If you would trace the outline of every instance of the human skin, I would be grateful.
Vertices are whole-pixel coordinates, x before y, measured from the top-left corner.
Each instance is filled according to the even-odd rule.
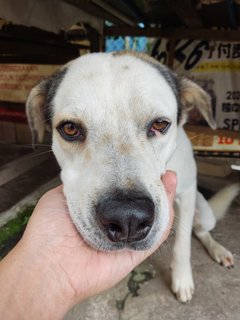
[[[100,252],[87,245],[77,231],[70,218],[61,185],[46,193],[39,201],[30,219],[23,237],[16,246],[0,263],[0,319],[4,320],[27,319],[43,320],[48,319],[62,319],[67,311],[77,303],[101,292],[113,286],[126,276],[135,267],[153,253],[166,239],[171,228],[174,214],[172,206],[176,185],[176,177],[174,173],[169,171],[162,178],[168,196],[170,208],[170,219],[168,228],[161,240],[155,247],[147,251],[134,251]]]

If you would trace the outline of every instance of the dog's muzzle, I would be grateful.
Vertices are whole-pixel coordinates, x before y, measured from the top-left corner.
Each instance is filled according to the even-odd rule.
[[[96,207],[96,214],[98,225],[112,242],[134,242],[142,240],[147,236],[153,224],[154,219],[155,205],[151,198],[145,195],[123,194],[119,193],[114,197],[106,198],[100,201]]]

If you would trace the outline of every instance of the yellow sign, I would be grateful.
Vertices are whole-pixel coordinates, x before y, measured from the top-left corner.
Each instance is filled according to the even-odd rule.
[[[27,64],[0,64],[0,100],[13,102],[24,103],[31,89],[44,78],[51,75],[61,67],[60,65],[49,65]]]

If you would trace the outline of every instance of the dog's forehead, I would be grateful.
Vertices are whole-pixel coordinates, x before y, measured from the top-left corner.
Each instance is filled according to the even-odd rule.
[[[163,110],[167,115],[171,116],[175,115],[177,110],[176,90],[176,84],[172,80],[170,74],[166,68],[159,69],[158,63],[153,63],[154,59],[150,59],[140,56],[136,56],[129,54],[119,54],[99,53],[97,54],[89,54],[75,60],[67,66],[67,70],[60,84],[56,95],[53,100],[54,104],[54,113],[77,113],[82,112],[86,113],[107,111],[117,109],[129,111],[135,108],[144,107],[146,113],[146,108]],[[134,110],[135,115],[137,110]]]

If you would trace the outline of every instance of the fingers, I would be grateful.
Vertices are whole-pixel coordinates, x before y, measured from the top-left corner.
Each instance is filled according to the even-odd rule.
[[[166,191],[169,199],[171,202],[172,203],[175,196],[176,190],[177,180],[176,173],[172,171],[167,171],[162,177],[162,181],[164,185]]]
[[[62,184],[48,191],[41,197],[40,201],[48,201],[52,199],[52,200],[56,199],[56,200],[60,198],[64,197],[63,192],[63,186]]]
[[[176,187],[177,181],[176,173],[172,171],[167,171],[162,177],[162,181],[164,185],[167,195],[169,203],[169,223],[168,227],[163,236],[161,240],[161,243],[165,241],[167,238],[170,232],[173,222],[174,217],[173,202],[175,195],[176,191]]]
[[[49,212],[50,208],[52,212],[55,212],[57,210],[65,210],[67,213],[68,211],[66,204],[66,200],[65,197],[63,193],[63,186],[61,185],[52,189],[47,192],[40,198],[34,211],[34,213],[37,211],[45,211]]]
[[[48,191],[47,193],[57,194],[61,194],[62,196],[63,190],[63,184],[60,185]]]

